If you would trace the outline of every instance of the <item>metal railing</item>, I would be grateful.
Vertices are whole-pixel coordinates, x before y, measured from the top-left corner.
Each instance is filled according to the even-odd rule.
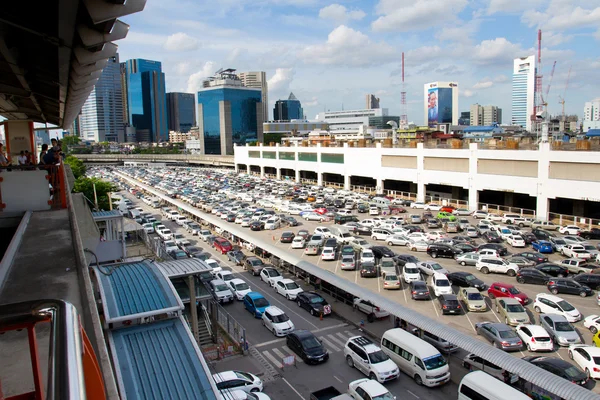
[[[425,203],[432,203],[439,204],[444,206],[448,205],[449,206],[453,206],[457,208],[468,208],[469,204],[468,201],[456,199],[439,197],[437,196],[425,196]]]
[[[536,218],[536,211],[531,209],[522,208],[509,206],[500,205],[485,203],[478,203],[478,210],[483,210],[489,213],[501,215],[505,213],[511,213],[518,214],[523,217],[532,218]]]
[[[376,194],[377,192],[376,187],[366,186],[355,185],[351,185],[351,190],[356,192],[363,193],[372,194]]]
[[[323,181],[323,186],[325,187],[329,187],[338,189],[342,189],[344,188],[344,184],[343,183],[333,182]]]
[[[400,191],[385,189],[384,190],[384,194],[391,197],[407,200],[414,201],[416,201],[417,197],[416,193]]]
[[[317,185],[318,183],[318,181],[316,180],[304,178],[302,178],[301,177],[300,182],[304,184]]]
[[[34,376],[35,394],[36,398],[45,398],[49,400],[73,400],[86,398],[84,372],[82,356],[83,348],[78,312],[71,303],[61,300],[54,300],[48,299],[1,305],[0,310],[0,333],[12,330],[27,329],[29,334],[32,369]],[[51,326],[49,342],[48,380],[46,393],[44,397],[36,336],[34,331],[36,323],[50,322]]]
[[[593,228],[597,228],[600,227],[600,219],[595,219],[577,216],[560,214],[556,213],[548,212],[548,220],[556,224],[561,226],[568,225],[574,225],[578,226],[583,229],[589,230]]]

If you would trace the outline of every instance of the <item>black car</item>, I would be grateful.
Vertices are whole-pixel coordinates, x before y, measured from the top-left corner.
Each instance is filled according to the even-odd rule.
[[[395,254],[392,250],[385,246],[372,246],[370,249],[373,253],[376,259],[378,260],[384,257],[388,257],[392,258],[396,255]]]
[[[481,291],[486,289],[489,287],[483,281],[476,277],[472,274],[468,272],[455,272],[447,274],[447,278],[450,280],[451,284],[456,286],[463,287],[472,287],[476,288]]]
[[[583,273],[584,274],[579,274],[573,277],[573,279],[583,285],[590,287],[591,289],[598,290],[600,287],[600,276],[599,274],[595,274]]]
[[[568,362],[558,358],[542,356],[527,356],[522,358],[522,359],[531,363],[545,370],[574,383],[583,386],[586,384],[588,379],[586,374],[573,365]]]
[[[356,234],[361,235],[370,236],[372,232],[371,228],[365,225],[359,224],[356,226],[355,233],[358,233]]]
[[[550,292],[555,295],[562,293],[580,295],[581,297],[585,297],[593,295],[593,290],[589,287],[578,282],[573,279],[567,278],[553,278],[547,283],[547,287]]]
[[[502,238],[494,231],[489,230],[484,232],[481,236],[487,243],[502,243]]]
[[[540,253],[536,252],[522,252],[515,255],[520,256],[526,258],[536,263],[536,264],[547,263],[548,261],[548,257]]]
[[[226,218],[226,221],[229,222],[235,222],[236,218],[236,215],[234,214],[228,214]]]
[[[297,305],[302,308],[310,312],[311,315],[316,316],[320,316],[321,312],[324,316],[331,313],[331,307],[325,299],[318,294],[314,292],[309,292],[305,291],[298,294],[296,300]]]
[[[185,251],[181,250],[173,250],[168,253],[174,260],[178,260],[185,259],[189,258],[188,254]]]
[[[410,288],[411,296],[413,300],[427,300],[431,299],[428,286],[424,281],[410,281]]]
[[[473,245],[468,243],[462,243],[461,242],[454,244],[454,246],[452,247],[459,249],[464,253],[474,252],[477,250],[476,246]]]
[[[250,229],[253,231],[260,231],[264,229],[264,222],[259,221],[255,221],[250,224]]]
[[[378,273],[377,268],[375,264],[371,262],[363,262],[365,263],[361,263],[360,270],[360,276],[364,278],[367,277],[377,277]]]
[[[295,235],[293,232],[289,231],[285,231],[284,233],[283,231],[280,237],[280,242],[283,243],[291,243],[293,240],[295,236]]]
[[[324,347],[320,340],[311,332],[307,330],[295,330],[286,336],[286,344],[288,348],[294,352],[307,364],[316,364],[327,361],[329,357],[328,351]]]
[[[199,248],[194,246],[187,246],[183,249],[190,257],[194,257],[194,255],[202,252],[202,249]]]
[[[406,229],[409,233],[422,232],[420,233],[424,232],[423,228],[415,225],[407,225],[402,228]]]
[[[532,233],[530,232],[524,232],[526,233],[521,233],[521,236],[524,240],[526,244],[530,244],[539,239]]]
[[[464,243],[472,245],[476,244],[474,239],[467,236],[457,235],[459,236],[453,236],[452,239],[454,241],[455,245],[459,243]]]
[[[531,233],[538,239],[536,240],[548,240],[552,237],[556,237],[554,236],[556,235],[546,230],[539,228],[535,228],[534,230],[533,228]]]
[[[227,253],[228,260],[236,264],[237,265],[241,265],[245,255],[242,251],[238,250],[232,250]]]
[[[282,221],[283,223],[293,227],[298,226],[298,222],[295,218],[291,216],[288,216],[282,219]]]
[[[539,270],[535,268],[523,268],[518,271],[516,277],[517,282],[524,284],[524,283],[535,284],[546,285],[550,279],[550,276]]]
[[[508,251],[506,247],[500,244],[496,243],[487,243],[480,245],[477,249],[478,251],[484,249],[492,249],[497,251],[500,256],[504,256],[508,255]]]
[[[581,231],[578,235],[587,240],[594,239],[600,239],[600,229],[598,228],[592,228],[591,230],[587,231]]]
[[[361,203],[362,204],[358,204],[357,209],[358,212],[361,213],[365,213],[369,211],[369,208],[367,204]]]
[[[537,264],[534,268],[552,277],[558,277],[560,278],[568,276],[569,274],[568,268],[557,264],[548,262],[549,263],[543,263]]]
[[[400,254],[393,257],[393,258],[397,265],[399,266],[403,266],[408,263],[415,263],[415,264],[419,262],[418,258],[412,255],[404,254]]]
[[[442,294],[437,298],[441,308],[442,314],[446,315],[447,314],[461,314],[462,311],[460,303],[457,298],[455,294]]]
[[[308,238],[312,235],[306,229],[302,229],[298,231],[297,235],[302,237],[305,241],[308,241]]]
[[[462,253],[462,251],[456,248],[449,245],[443,244],[439,244],[433,243],[428,246],[427,250],[427,254],[434,258],[440,257],[453,258]]]

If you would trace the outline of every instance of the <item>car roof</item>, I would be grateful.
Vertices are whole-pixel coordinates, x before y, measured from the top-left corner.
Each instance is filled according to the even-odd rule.
[[[520,326],[523,328],[528,328],[533,335],[538,335],[549,336],[548,332],[541,326],[537,325],[529,324],[525,324]]]
[[[559,322],[567,322],[567,321],[566,317],[560,314],[540,314],[540,319],[543,317],[549,317],[551,320]]]
[[[238,284],[243,283],[247,283],[242,279],[238,278],[234,278],[229,281],[231,283]]]
[[[494,282],[490,285],[493,285],[506,288],[511,288],[515,286],[512,284],[500,282]]]
[[[540,293],[536,295],[536,299],[538,298],[542,298],[555,302],[559,302],[564,300],[564,299],[558,296],[546,293]]]
[[[246,296],[252,299],[264,298],[264,297],[261,293],[252,291],[246,294]]]
[[[272,315],[281,315],[286,313],[278,307],[276,306],[268,306],[265,310],[265,312],[269,312]]]
[[[503,301],[508,304],[520,304],[519,300],[518,300],[514,298],[506,297],[504,297],[497,300],[502,301]]]
[[[472,273],[463,271],[458,271],[450,274],[448,275],[463,276],[467,276],[472,275]]]
[[[315,335],[311,332],[307,330],[303,329],[297,329],[289,333],[289,335],[294,335],[298,337],[299,338],[314,337]]]
[[[439,296],[442,300],[457,300],[457,299],[456,295],[452,294],[443,294]]]

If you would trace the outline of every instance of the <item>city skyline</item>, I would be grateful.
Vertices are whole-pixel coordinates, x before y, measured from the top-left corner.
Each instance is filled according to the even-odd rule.
[[[265,71],[269,82],[269,109],[273,107],[276,100],[293,91],[302,103],[308,119],[325,110],[363,109],[365,93],[372,93],[381,98],[381,106],[389,108],[392,114],[400,114],[400,55],[405,51],[408,119],[418,123],[422,120],[422,84],[434,81],[454,81],[460,84],[460,111],[467,111],[470,103],[496,104],[505,110],[505,123],[511,120],[511,100],[513,59],[535,54],[537,28],[543,29],[542,54],[543,90],[548,84],[552,62],[557,62],[548,101],[549,112],[555,115],[561,112],[558,96],[563,94],[568,71],[572,67],[565,108],[567,114],[582,115],[584,103],[599,96],[587,81],[598,81],[600,24],[593,16],[600,13],[600,8],[581,1],[537,1],[527,4],[513,4],[504,0],[472,1],[415,1],[407,5],[383,0],[374,4],[364,1],[326,3],[309,0],[267,0],[257,3],[241,1],[227,2],[216,8],[177,0],[167,5],[150,1],[144,14],[127,17],[132,26],[129,36],[119,44],[123,59],[141,57],[162,61],[167,78],[167,90],[195,93],[203,79],[222,67],[232,67],[240,71]]]

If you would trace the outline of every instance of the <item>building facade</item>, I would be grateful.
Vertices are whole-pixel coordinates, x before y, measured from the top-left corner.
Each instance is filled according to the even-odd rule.
[[[535,56],[531,56],[514,59],[512,93],[512,117],[511,124],[521,126],[531,133],[532,125],[531,117],[534,112],[535,90],[535,85],[536,65]]]
[[[368,126],[372,128],[381,129],[385,130],[395,128],[391,125],[387,122],[396,122],[396,127],[400,125],[400,116],[374,116],[368,118]]]
[[[137,140],[141,142],[155,142],[168,141],[168,133],[165,76],[163,72],[161,63],[157,61],[141,59],[126,60],[124,71],[125,86],[127,93],[127,123],[136,128]]]
[[[380,108],[380,98],[379,98],[372,94],[367,94],[366,97],[366,109],[376,109]]]
[[[584,106],[583,123],[583,131],[586,132],[590,129],[600,129],[600,98],[597,98],[590,102],[586,102]]]
[[[177,131],[170,131],[169,134],[169,142],[172,143],[185,143],[189,138],[190,140],[190,134]]]
[[[467,112],[461,112],[461,113],[459,120],[459,124],[457,124],[463,126],[468,125],[466,126],[470,125],[470,115],[471,115],[470,111],[465,111]]]
[[[195,116],[195,96],[191,93],[170,92],[166,94],[168,122],[169,131],[175,131],[183,133],[186,133],[190,131],[191,127],[196,125]]]
[[[304,120],[304,115],[301,103],[295,96],[292,91],[287,100],[278,100],[275,104],[273,111],[274,121],[281,121],[300,120]]]
[[[83,106],[79,117],[80,121],[80,136],[83,140],[95,142],[124,142],[124,129],[122,96],[120,66],[118,53],[114,57],[110,58],[99,79]]]
[[[303,136],[314,130],[321,130],[325,131],[329,129],[329,125],[325,122],[301,120],[296,120],[292,121],[271,121],[263,123],[263,134],[275,134],[292,135],[294,136],[299,135]]]
[[[379,108],[377,109],[352,110],[336,111],[329,111],[317,114],[316,120],[328,123],[331,131],[345,131],[358,132],[360,126],[369,126],[369,117],[388,117],[388,108]]]
[[[262,115],[262,122],[269,121],[269,114],[268,91],[268,84],[265,72],[261,71],[257,71],[253,72],[243,72],[237,73],[243,85],[249,88],[261,89]]]
[[[458,84],[454,82],[432,82],[424,85],[424,124],[435,129],[445,129],[441,126],[446,126],[447,128],[451,125],[458,125],[459,114],[458,93]]]
[[[470,126],[490,126],[494,124],[502,124],[502,109],[496,106],[489,105],[485,106],[482,106],[476,103],[476,104],[471,105],[470,112]]]
[[[262,95],[261,90],[245,87],[233,69],[221,70],[214,76],[203,82],[203,87],[198,93],[197,115],[198,117],[199,137],[204,154],[229,155],[233,154],[233,145],[264,140],[262,128],[263,105],[261,101]]]

